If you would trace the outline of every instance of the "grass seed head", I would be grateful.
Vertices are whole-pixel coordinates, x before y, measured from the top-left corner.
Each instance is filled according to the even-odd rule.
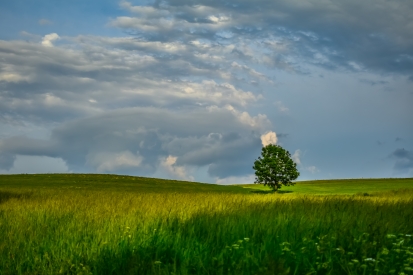
[[[364,260],[364,261],[371,262],[375,262],[376,260],[372,258],[367,258],[365,259]]]

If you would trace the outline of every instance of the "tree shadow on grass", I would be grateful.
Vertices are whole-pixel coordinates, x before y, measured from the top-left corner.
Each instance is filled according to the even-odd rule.
[[[274,192],[273,190],[254,190],[249,192],[252,192],[250,193],[263,194],[279,194],[292,193],[293,191],[282,190],[278,190]]]
[[[22,200],[27,199],[31,197],[33,193],[31,192],[20,193],[16,193],[8,191],[1,191],[0,189],[0,204],[4,203],[9,200],[12,199],[18,199]]]
[[[288,193],[292,193],[294,191],[284,190],[278,190],[277,193],[284,194]]]

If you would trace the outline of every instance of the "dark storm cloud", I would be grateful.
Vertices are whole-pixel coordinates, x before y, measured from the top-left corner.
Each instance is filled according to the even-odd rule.
[[[152,41],[189,41],[202,38],[223,43],[238,43],[249,39],[262,47],[261,50],[271,50],[264,42],[269,40],[274,41],[277,36],[277,42],[288,47],[288,52],[283,54],[275,52],[266,55],[275,62],[280,58],[285,62],[295,56],[308,62],[329,68],[344,67],[351,70],[360,70],[369,69],[385,72],[398,72],[411,75],[413,67],[413,1],[401,1],[370,0],[362,1],[336,1],[322,0],[300,1],[283,0],[273,1],[264,0],[231,2],[198,0],[168,0],[166,1],[156,1],[153,6],[134,6],[128,2],[122,2],[122,7],[131,12],[131,16],[118,17],[110,24],[138,34],[140,38]]]
[[[380,80],[379,81],[375,81],[364,79],[360,79],[360,82],[370,84],[371,86],[382,85],[388,84],[388,81],[384,81]]]
[[[410,169],[413,169],[413,152],[403,148],[401,149],[396,149],[391,155],[391,157],[395,158],[396,160],[394,167],[395,170],[401,172],[405,173],[409,172]]]
[[[259,155],[260,151],[259,149],[254,151],[255,154],[249,153],[248,158],[244,158],[244,160],[240,159],[239,161],[234,160],[232,161],[219,161],[210,165],[208,169],[208,173],[212,176],[220,178],[224,178],[232,176],[236,176],[241,177],[239,176],[249,175],[254,173],[254,171],[251,164],[254,160],[255,156]]]
[[[21,155],[36,156],[49,156],[56,157],[57,155],[55,144],[53,144],[47,141],[24,137],[14,137],[12,138],[0,139],[0,169],[8,170],[13,167],[14,162],[16,159],[16,155],[23,154]]]
[[[14,164],[16,157],[16,155],[14,154],[4,153],[0,151],[0,169],[8,170],[12,168]]]
[[[135,173],[153,174],[158,168],[163,160],[169,157],[176,158],[176,162],[169,163],[178,167],[189,166],[211,166],[210,176],[220,177],[231,175],[234,168],[232,160],[237,159],[241,167],[246,166],[261,148],[260,133],[270,126],[269,121],[263,116],[251,117],[245,113],[238,112],[231,108],[222,108],[214,107],[182,112],[153,108],[126,108],[96,116],[65,123],[53,130],[51,140],[37,140],[30,138],[12,138],[0,140],[1,165],[3,169],[9,168],[16,155],[29,155],[59,157],[66,161],[70,169],[77,169],[82,166],[101,172],[124,171]],[[237,174],[248,174],[252,169],[241,171],[236,169]],[[217,171],[216,165],[220,166],[221,171]],[[228,169],[226,173],[221,172]]]

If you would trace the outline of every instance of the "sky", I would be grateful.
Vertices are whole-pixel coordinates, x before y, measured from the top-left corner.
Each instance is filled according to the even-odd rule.
[[[233,1],[211,0],[73,1],[53,0],[1,0],[0,5],[0,174],[41,173],[109,173],[225,184],[254,183],[253,163],[260,155],[262,147],[270,143],[277,144],[289,151],[300,173],[298,180],[361,178],[413,177],[413,0],[307,0],[245,0]]]

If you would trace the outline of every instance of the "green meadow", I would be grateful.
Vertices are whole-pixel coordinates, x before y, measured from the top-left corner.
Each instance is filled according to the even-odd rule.
[[[351,195],[361,193],[366,193],[398,190],[408,188],[413,188],[413,178],[395,178],[391,179],[352,179],[330,180],[298,181],[294,186],[281,187],[281,193],[291,193],[307,195]],[[243,185],[238,185],[246,188],[251,188],[254,190],[259,190],[268,191],[268,187],[261,184],[245,184]]]
[[[7,274],[399,274],[413,274],[413,179],[359,179],[298,182],[295,186],[282,188],[279,193],[268,192],[269,188],[258,185],[223,186],[188,182],[113,175],[73,174],[45,174],[41,175],[0,175],[0,275]]]

